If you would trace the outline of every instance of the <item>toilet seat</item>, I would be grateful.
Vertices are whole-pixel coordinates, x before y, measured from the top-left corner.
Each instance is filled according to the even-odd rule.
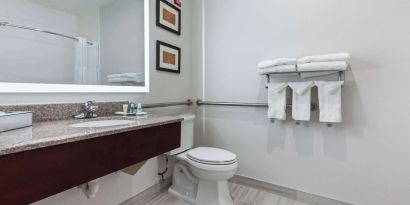
[[[195,162],[208,165],[228,165],[233,164],[237,162],[236,155],[226,150],[216,148],[206,147],[199,147],[188,151],[186,155],[188,159],[189,159]]]

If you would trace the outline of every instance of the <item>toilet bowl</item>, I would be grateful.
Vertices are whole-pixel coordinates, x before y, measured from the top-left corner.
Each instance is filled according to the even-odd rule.
[[[167,154],[172,155],[177,159],[173,173],[172,185],[167,192],[191,204],[200,205],[232,205],[233,201],[228,186],[228,179],[234,176],[238,168],[238,164],[236,155],[229,151],[217,148],[207,147],[192,148],[192,143],[186,143],[186,141],[192,142],[193,137],[193,125],[188,122],[193,120],[195,116],[189,115],[183,115],[184,120],[181,125],[181,147]],[[183,151],[178,154],[174,151]],[[192,136],[186,134],[192,133]],[[192,132],[190,130],[192,126]]]

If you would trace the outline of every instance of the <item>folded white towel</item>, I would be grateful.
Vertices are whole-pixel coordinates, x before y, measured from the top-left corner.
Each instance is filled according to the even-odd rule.
[[[286,65],[293,65],[297,64],[297,59],[293,58],[277,58],[279,59],[269,60],[265,60],[258,63],[258,68],[264,69],[262,68],[267,68],[275,66]]]
[[[299,72],[300,71],[343,71],[347,70],[348,66],[348,63],[344,61],[334,61],[332,62],[322,62],[308,63],[298,64],[297,68]]]
[[[316,86],[318,87],[319,103],[320,114],[319,121],[321,122],[334,123],[338,123],[342,122],[341,101],[341,86],[345,83],[341,81],[315,81]]]
[[[269,105],[268,112],[268,118],[273,119],[286,120],[286,103],[287,83],[273,83],[273,82],[268,84],[268,107]]]
[[[350,54],[348,53],[334,53],[332,54],[317,55],[311,56],[307,56],[299,59],[298,62],[299,64],[315,62],[327,62],[340,61],[344,61],[349,62],[350,60]]]
[[[118,78],[123,77],[134,78],[139,76],[143,76],[145,74],[141,72],[138,73],[130,73],[114,74],[108,75],[107,78]]]
[[[276,66],[268,68],[262,68],[264,69],[258,68],[258,73],[261,75],[265,75],[271,73],[280,73],[293,72],[297,71],[296,69],[296,65],[279,65],[281,66]]]
[[[292,118],[297,121],[309,121],[310,119],[311,107],[311,89],[315,84],[314,82],[310,81],[306,82],[299,82],[289,83],[289,85],[293,91],[292,104]]]
[[[306,79],[315,77],[324,76],[335,74],[336,74],[340,71],[324,71],[322,72],[308,72],[300,73],[300,78],[302,79]]]
[[[107,81],[111,83],[124,83],[128,82],[135,83],[142,83],[144,82],[144,78],[142,77],[136,77],[132,78],[128,77],[118,77],[114,78],[108,78]]]

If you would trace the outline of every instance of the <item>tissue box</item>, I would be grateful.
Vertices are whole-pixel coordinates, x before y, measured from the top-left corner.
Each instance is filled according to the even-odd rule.
[[[0,132],[3,132],[16,129],[32,126],[32,112],[9,112],[4,113],[0,112]]]

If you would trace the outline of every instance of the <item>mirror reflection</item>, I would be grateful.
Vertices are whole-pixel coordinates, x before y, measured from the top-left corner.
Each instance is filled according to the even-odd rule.
[[[0,0],[0,82],[21,83],[67,84],[124,86],[144,86],[144,0]]]

